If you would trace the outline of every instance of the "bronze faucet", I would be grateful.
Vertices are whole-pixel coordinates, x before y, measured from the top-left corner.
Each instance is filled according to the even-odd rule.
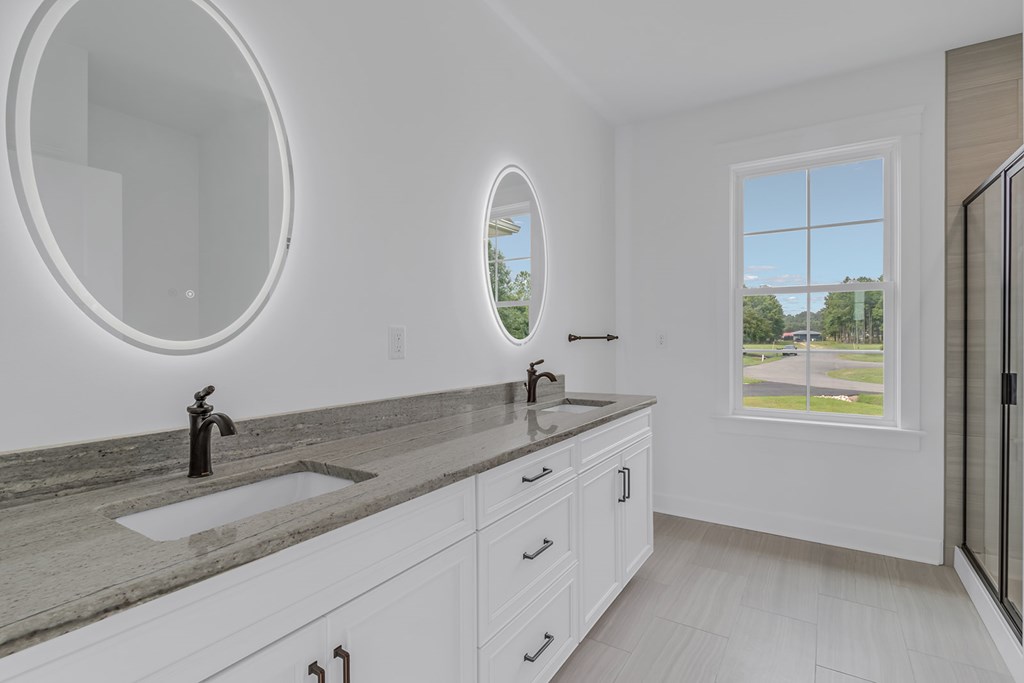
[[[215,386],[208,386],[194,395],[196,403],[186,409],[189,415],[190,459],[188,477],[193,478],[205,477],[212,474],[211,453],[212,426],[216,425],[221,436],[236,435],[236,428],[231,418],[224,414],[213,412],[213,406],[206,403],[205,399],[215,392]]]
[[[555,375],[549,372],[542,372],[538,373],[534,367],[545,362],[541,359],[530,363],[530,367],[527,371],[527,381],[525,385],[527,388],[527,404],[537,403],[537,383],[541,378],[545,378],[552,382],[557,382]]]

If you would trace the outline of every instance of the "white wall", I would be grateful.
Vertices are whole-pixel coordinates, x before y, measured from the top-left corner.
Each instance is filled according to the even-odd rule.
[[[613,390],[616,354],[613,344],[567,343],[566,334],[614,332],[613,132],[477,0],[444,0],[432,3],[343,3],[321,0],[220,0],[217,4],[236,25],[258,56],[276,93],[291,142],[297,194],[293,246],[279,286],[261,316],[238,338],[209,353],[181,357],[153,354],[118,341],[87,318],[55,282],[36,251],[17,205],[7,163],[0,172],[0,373],[5,391],[0,392],[0,451],[185,426],[185,407],[199,386],[217,384],[214,405],[237,418],[523,378],[529,360],[547,358],[545,369],[567,373],[571,390]],[[546,314],[536,338],[520,349],[504,341],[488,305],[480,243],[488,193],[498,171],[509,163],[519,163],[535,182],[544,213],[550,260]],[[39,0],[5,0],[0,7],[0,72],[9,73],[18,41]],[[403,323],[408,329],[407,359],[387,361],[386,325]],[[7,79],[1,80],[0,95],[6,100]]]
[[[942,562],[943,512],[943,357],[944,225],[943,214],[944,56],[935,55],[780,90],[620,130],[617,141],[618,327],[623,335],[618,358],[618,391],[656,393],[660,402],[655,451],[655,505],[660,511],[936,563]],[[730,164],[880,138],[913,130],[904,141],[903,282],[904,303],[903,356],[904,394],[901,403],[907,433],[867,433],[862,429],[750,424],[737,418],[721,418],[729,412],[730,236]],[[668,333],[667,347],[655,348],[656,332]]]

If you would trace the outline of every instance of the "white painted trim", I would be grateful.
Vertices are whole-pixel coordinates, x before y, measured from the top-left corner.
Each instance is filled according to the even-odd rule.
[[[1007,623],[1000,609],[966,557],[958,546],[954,551],[954,568],[1011,674],[1016,683],[1024,683],[1024,651],[1020,642],[1011,628]]]
[[[797,412],[798,418],[787,419],[778,415],[776,410],[769,418],[750,415],[721,415],[713,418],[719,432],[738,435],[861,446],[873,448],[919,452],[925,432],[888,426],[877,426],[862,424],[839,423],[825,419],[816,419]]]
[[[937,565],[943,563],[943,541],[942,537],[933,539],[890,532],[886,530],[839,524],[818,518],[740,507],[688,496],[674,496],[654,492],[654,510],[661,513],[699,520],[835,546]]]

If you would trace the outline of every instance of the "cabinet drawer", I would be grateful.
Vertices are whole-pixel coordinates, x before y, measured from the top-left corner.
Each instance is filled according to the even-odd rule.
[[[552,446],[481,474],[477,478],[478,528],[482,528],[556,488],[574,476],[576,440],[572,439]]]
[[[489,643],[479,650],[480,683],[545,683],[550,680],[578,644],[578,618],[577,567],[575,566],[560,576],[548,590],[544,592],[530,608],[503,630]]]
[[[549,586],[552,579],[576,561],[578,553],[577,484],[574,479],[515,513],[479,532],[478,555],[479,583],[479,642],[483,644]]]
[[[651,412],[649,408],[597,428],[581,435],[579,451],[580,455],[580,472],[599,462],[605,457],[650,433],[651,429]]]

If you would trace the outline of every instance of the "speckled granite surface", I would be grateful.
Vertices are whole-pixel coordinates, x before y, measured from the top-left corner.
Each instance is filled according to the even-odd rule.
[[[345,414],[344,424],[332,425],[326,410],[262,420],[319,425],[315,442],[262,451],[255,435],[250,451],[230,451],[230,439],[214,439],[214,476],[194,481],[184,477],[187,446],[165,434],[134,438],[131,450],[120,451],[108,441],[109,453],[137,453],[151,447],[182,454],[173,472],[140,468],[131,481],[110,480],[87,467],[96,461],[97,444],[84,444],[83,475],[92,479],[66,495],[25,488],[20,496],[8,496],[0,515],[0,657],[95,621],[109,614],[170,592],[538,450],[655,403],[654,397],[594,394],[568,394],[569,399],[611,402],[586,413],[541,413],[537,409],[560,402],[562,394],[547,395],[534,409],[499,396],[487,407],[464,410],[467,401],[434,393],[428,401],[455,401],[435,419],[415,419],[425,414],[411,410],[405,421],[381,409],[386,402],[333,409],[335,418]],[[156,542],[118,525],[113,518],[299,469],[373,477],[347,488],[174,541]],[[75,480],[73,452],[38,460],[37,467],[63,463],[65,470],[38,473],[33,481]],[[381,415],[390,427],[369,429],[357,416],[380,426]],[[18,470],[8,467],[5,477]],[[240,423],[240,432],[250,424]]]

